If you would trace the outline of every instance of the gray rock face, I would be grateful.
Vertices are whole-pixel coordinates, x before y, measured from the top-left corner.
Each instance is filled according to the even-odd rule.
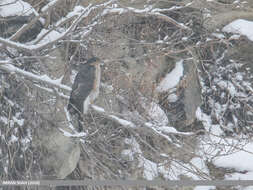
[[[39,146],[43,148],[45,152],[42,159],[42,164],[46,169],[49,173],[44,173],[45,176],[49,175],[57,176],[58,179],[63,179],[73,171],[76,167],[80,157],[80,148],[78,142],[76,142],[72,139],[63,135],[60,131],[55,128],[53,128],[49,130],[41,129],[38,130],[39,136],[38,134],[38,139],[34,140],[35,146]]]
[[[184,69],[184,74],[179,83],[176,87],[176,89],[173,93],[169,92],[162,92],[159,97],[160,104],[167,114],[170,121],[172,125],[180,131],[191,131],[192,129],[189,125],[193,124],[196,119],[196,109],[200,106],[202,102],[201,97],[201,90],[197,74],[197,64],[190,60],[185,60],[183,65]],[[174,100],[171,99],[172,94],[178,98]]]
[[[198,107],[202,104],[201,95],[201,89],[198,78],[197,73],[197,63],[196,63],[193,61],[186,61],[185,66],[185,81],[184,98],[183,103],[184,101],[184,108],[186,115],[186,119],[185,124],[188,125],[192,124],[195,121],[196,117],[196,111]]]

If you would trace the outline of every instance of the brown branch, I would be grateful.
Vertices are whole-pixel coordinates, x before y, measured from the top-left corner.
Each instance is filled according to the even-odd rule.
[[[43,76],[36,75],[30,72],[25,71],[14,66],[10,64],[6,64],[6,63],[2,65],[0,63],[0,69],[11,73],[15,73],[22,76],[26,77],[26,78],[34,80],[45,83],[50,86],[52,87],[56,87],[64,90],[68,92],[70,92],[72,90],[71,87],[61,84],[55,82],[54,80],[50,79],[46,78],[48,79],[43,78]]]
[[[49,11],[55,7],[59,2],[60,2],[62,1],[58,0],[52,5],[47,7],[47,9],[43,10],[42,13],[41,13],[35,17],[32,21],[27,24],[23,25],[17,32],[10,37],[10,40],[15,41],[17,41],[20,37],[23,34],[31,28],[32,26],[33,25],[44,15],[48,12],[46,11]]]

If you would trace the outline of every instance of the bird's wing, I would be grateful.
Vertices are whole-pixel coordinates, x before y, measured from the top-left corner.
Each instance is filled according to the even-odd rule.
[[[76,107],[81,111],[82,111],[81,106],[82,108],[83,103],[88,96],[89,96],[93,89],[95,80],[95,68],[92,66],[84,66],[82,67],[81,67],[78,73],[75,78],[74,83],[72,87],[72,91],[70,96],[69,105],[71,105],[71,104]],[[68,106],[69,108],[72,106]]]

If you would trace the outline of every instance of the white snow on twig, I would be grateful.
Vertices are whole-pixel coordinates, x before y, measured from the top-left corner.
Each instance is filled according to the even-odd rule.
[[[183,75],[183,60],[181,60],[177,62],[174,69],[169,73],[168,73],[165,77],[160,83],[156,89],[159,92],[164,92],[169,90],[170,89],[174,88],[178,84],[180,80]]]
[[[150,110],[149,108],[148,113],[152,120],[156,121],[156,123],[158,123],[162,125],[166,125],[170,122],[169,121],[166,114],[165,113],[160,107],[159,105],[154,102],[151,102],[150,105]]]
[[[150,100],[144,97],[143,96],[140,100],[141,105],[143,106],[144,110],[146,110],[150,120],[152,120],[152,122],[154,122],[158,125],[166,125],[170,122],[169,121],[166,114],[165,113],[160,107],[157,103],[153,102],[150,102]]]
[[[90,8],[90,6],[87,7],[82,9],[79,8],[75,10],[75,14],[79,16],[72,22],[71,26],[64,31],[65,32],[58,33],[54,32],[51,34],[49,33],[51,37],[47,40],[43,40],[45,41],[43,43],[35,44],[36,45],[33,44],[27,45],[16,42],[10,41],[12,40],[1,38],[0,36],[0,43],[2,43],[13,48],[20,49],[26,51],[37,51],[42,49],[49,45],[51,45],[58,41],[62,39],[75,28],[76,25],[84,19],[82,18],[88,17],[91,12],[92,11],[102,6],[104,6],[107,4],[103,5],[95,6]],[[88,31],[87,32],[86,30],[84,35],[90,34],[88,33],[92,30],[92,26],[93,26],[97,24],[97,22],[94,22],[89,25],[85,27]],[[37,42],[38,38],[37,39],[33,42]],[[68,19],[67,17],[65,20]],[[110,2],[109,0],[108,4]],[[58,23],[59,25],[61,24],[59,23]],[[80,11],[82,12],[77,12]]]
[[[36,39],[38,39],[39,39],[44,35],[45,35],[41,41],[40,40],[38,44],[42,44],[45,43],[43,44],[53,41],[55,39],[60,37],[61,36],[61,32],[60,34],[59,32],[54,30],[50,31],[46,29],[42,29],[40,33],[38,34]],[[36,42],[36,41],[35,39],[35,44]],[[49,34],[46,34],[47,33]]]
[[[170,94],[169,94],[167,98],[168,101],[172,103],[177,101],[178,100],[178,96],[174,93]]]
[[[41,11],[43,12],[47,11],[50,7],[54,6],[59,0],[51,0],[53,1],[49,1],[51,2],[49,3],[42,8]]]
[[[2,121],[6,126],[8,123],[8,118],[1,116],[0,117],[0,121]]]
[[[14,143],[18,141],[19,140],[17,136],[16,138],[16,136],[12,134],[11,137],[11,138],[9,142],[10,143]]]
[[[19,126],[23,126],[24,124],[24,119],[19,119],[14,116],[13,117],[13,121],[19,125]]]
[[[92,108],[96,111],[102,113],[106,112],[105,111],[103,108],[95,105],[92,105]]]
[[[21,0],[1,0],[0,3],[0,16],[2,17],[19,16],[28,16],[35,12],[36,15],[36,12],[31,5]]]
[[[109,115],[110,118],[116,121],[123,126],[128,127],[135,128],[135,126],[132,122],[125,120],[113,115]]]
[[[71,87],[61,84],[61,80],[60,79],[54,80],[49,77],[46,75],[41,76],[33,74],[33,73],[25,71],[14,66],[10,64],[6,64],[4,65],[0,65],[0,68],[6,70],[6,71],[16,73],[29,78],[32,79],[42,82],[44,82],[48,84],[53,86],[58,87],[65,90],[70,91],[72,90]]]
[[[159,133],[165,133],[170,134],[168,133],[175,134],[188,135],[192,135],[195,133],[189,132],[181,132],[177,131],[174,127],[168,126],[157,126],[151,123],[147,123],[149,122],[145,123],[145,126],[150,128],[154,130]]]
[[[41,86],[37,84],[34,84],[35,87],[36,85],[36,87],[46,91],[52,94],[58,93],[57,94],[57,95],[65,99],[69,99],[69,96],[64,94],[63,92],[59,92],[57,89],[53,90],[53,89]]]
[[[90,106],[94,109],[93,110],[97,112],[102,114],[106,114],[108,118],[109,118],[115,121],[119,124],[125,127],[135,128],[137,126],[133,125],[135,124],[131,122],[124,119],[122,119],[114,115],[110,114],[107,115],[104,109],[98,106],[94,105]]]
[[[181,132],[177,131],[174,127],[164,126],[157,128],[159,131],[166,133],[178,134],[185,135],[191,135],[195,133],[187,132]]]
[[[224,32],[239,34],[247,36],[249,40],[253,41],[253,22],[251,21],[246,20],[242,19],[238,19],[225,26],[222,30]]]
[[[62,128],[58,128],[63,134],[64,136],[69,137],[85,137],[87,134],[83,132],[72,134],[70,132],[66,131],[63,129]]]
[[[102,16],[103,16],[110,13],[115,13],[122,14],[128,12],[132,12],[138,14],[148,15],[153,16],[159,16],[159,17],[176,25],[183,29],[189,30],[189,27],[188,27],[182,23],[177,22],[177,21],[170,17],[164,14],[160,13],[161,12],[166,10],[168,9],[152,9],[152,6],[149,6],[143,9],[138,9],[130,7],[123,8],[119,8],[112,6],[113,7],[108,7],[102,12]]]
[[[73,131],[75,131],[75,129],[71,122],[71,117],[69,112],[68,111],[66,107],[64,107],[64,109],[67,121],[68,121],[68,127]]]
[[[152,180],[156,177],[158,176],[158,168],[156,163],[149,160],[143,157],[142,156],[139,160],[139,166],[142,166],[143,168],[143,177],[148,180]]]

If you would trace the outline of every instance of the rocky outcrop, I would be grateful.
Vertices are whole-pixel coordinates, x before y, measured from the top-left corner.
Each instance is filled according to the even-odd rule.
[[[50,128],[48,127],[45,128],[41,127],[36,131],[37,134],[33,138],[37,137],[33,142],[33,146],[38,147],[42,149],[44,153],[41,161],[44,169],[45,169],[42,178],[44,175],[46,179],[48,175],[49,176],[56,176],[57,179],[63,179],[70,174],[76,167],[80,157],[80,149],[78,140],[75,140],[71,138],[64,136],[63,133],[58,130],[55,126],[51,126]]]

